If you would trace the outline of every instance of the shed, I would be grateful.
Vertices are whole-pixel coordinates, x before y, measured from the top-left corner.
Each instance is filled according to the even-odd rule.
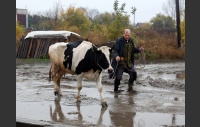
[[[21,38],[16,52],[16,58],[40,58],[41,55],[46,56],[48,59],[49,57],[48,52],[49,46],[55,43],[60,42],[71,42],[80,40],[84,40],[79,34],[69,31],[33,31],[29,33],[28,33],[26,37],[25,38]]]

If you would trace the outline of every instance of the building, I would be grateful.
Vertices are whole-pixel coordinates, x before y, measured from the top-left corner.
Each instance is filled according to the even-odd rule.
[[[28,10],[26,9],[20,9],[16,8],[16,22],[19,21],[19,25],[22,26],[20,25],[24,25],[25,28],[29,27],[28,24]]]
[[[140,27],[146,24],[147,23],[138,23],[137,22],[136,27]]]

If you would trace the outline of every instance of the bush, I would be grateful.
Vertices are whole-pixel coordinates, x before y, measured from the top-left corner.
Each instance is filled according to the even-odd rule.
[[[40,59],[47,59],[47,56],[45,54],[41,54],[43,55],[40,55]]]
[[[166,32],[162,33],[159,33],[155,30],[136,29],[132,32],[134,32],[136,41],[136,47],[144,47],[145,51],[145,55],[146,59],[152,60],[165,59],[185,59],[185,49],[178,48],[177,43],[177,41],[175,33],[170,33]],[[136,54],[136,58],[138,57]]]
[[[24,26],[20,26],[18,22],[16,22],[16,48],[18,45],[21,37],[22,38],[24,35],[25,31],[24,30]]]

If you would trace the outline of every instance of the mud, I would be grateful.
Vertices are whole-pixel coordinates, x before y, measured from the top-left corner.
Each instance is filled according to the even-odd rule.
[[[115,127],[119,126],[150,127],[184,127],[185,125],[185,62],[178,62],[174,63],[152,64],[146,65],[144,69],[136,66],[136,70],[138,74],[138,78],[133,87],[138,92],[131,94],[127,92],[128,85],[127,85],[129,77],[125,72],[119,88],[122,92],[117,94],[113,93],[113,80],[108,79],[108,74],[103,73],[102,83],[103,85],[103,94],[108,106],[107,108],[102,108],[100,101],[100,96],[95,82],[83,80],[83,87],[81,91],[81,102],[77,104],[76,99],[77,90],[76,85],[76,76],[66,74],[61,81],[61,88],[63,95],[62,97],[58,97],[54,96],[54,83],[48,81],[48,74],[50,65],[49,63],[41,64],[25,64],[16,66],[16,117],[17,121],[22,121],[25,119],[26,122],[36,121],[36,123],[45,122],[45,125],[56,126],[111,126]]]

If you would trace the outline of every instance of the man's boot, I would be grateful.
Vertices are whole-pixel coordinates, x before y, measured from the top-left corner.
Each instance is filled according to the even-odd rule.
[[[115,78],[114,85],[114,91],[115,93],[119,93],[118,87],[120,84],[120,80],[116,79]]]
[[[133,91],[133,87],[134,79],[135,81],[137,77],[137,73],[135,72],[132,73],[134,74],[130,76],[129,81],[128,88],[128,92],[138,92],[134,90]]]
[[[133,84],[128,84],[128,92],[135,92],[137,91],[133,90]]]

